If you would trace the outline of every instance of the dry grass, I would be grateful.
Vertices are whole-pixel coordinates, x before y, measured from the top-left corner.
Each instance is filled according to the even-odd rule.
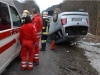
[[[88,34],[84,37],[87,39],[84,39],[84,41],[89,42],[100,43],[100,36],[96,35]]]

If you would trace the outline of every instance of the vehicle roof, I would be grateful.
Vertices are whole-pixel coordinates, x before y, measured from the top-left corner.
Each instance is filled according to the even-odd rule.
[[[14,0],[0,0],[0,2],[8,4],[15,7],[15,5],[13,1]]]

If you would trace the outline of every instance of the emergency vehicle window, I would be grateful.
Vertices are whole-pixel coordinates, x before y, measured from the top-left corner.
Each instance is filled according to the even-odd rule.
[[[0,2],[0,31],[4,30],[9,29],[11,28],[11,24],[9,12],[7,4]]]
[[[21,25],[21,21],[20,17],[18,13],[14,7],[10,6],[11,15],[13,23],[13,27],[20,27]]]

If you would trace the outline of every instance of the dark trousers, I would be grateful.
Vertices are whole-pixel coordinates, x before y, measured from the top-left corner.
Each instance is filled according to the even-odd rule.
[[[42,34],[41,41],[41,49],[44,49],[44,51],[46,47],[47,35]]]

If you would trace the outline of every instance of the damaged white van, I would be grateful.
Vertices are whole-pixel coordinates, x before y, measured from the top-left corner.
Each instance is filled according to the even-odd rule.
[[[21,25],[21,21],[20,16],[12,1],[12,0],[9,2],[9,0],[0,0],[0,75],[10,63],[10,62],[18,56],[20,52],[20,48],[21,48],[20,44],[18,40],[19,30]]]

